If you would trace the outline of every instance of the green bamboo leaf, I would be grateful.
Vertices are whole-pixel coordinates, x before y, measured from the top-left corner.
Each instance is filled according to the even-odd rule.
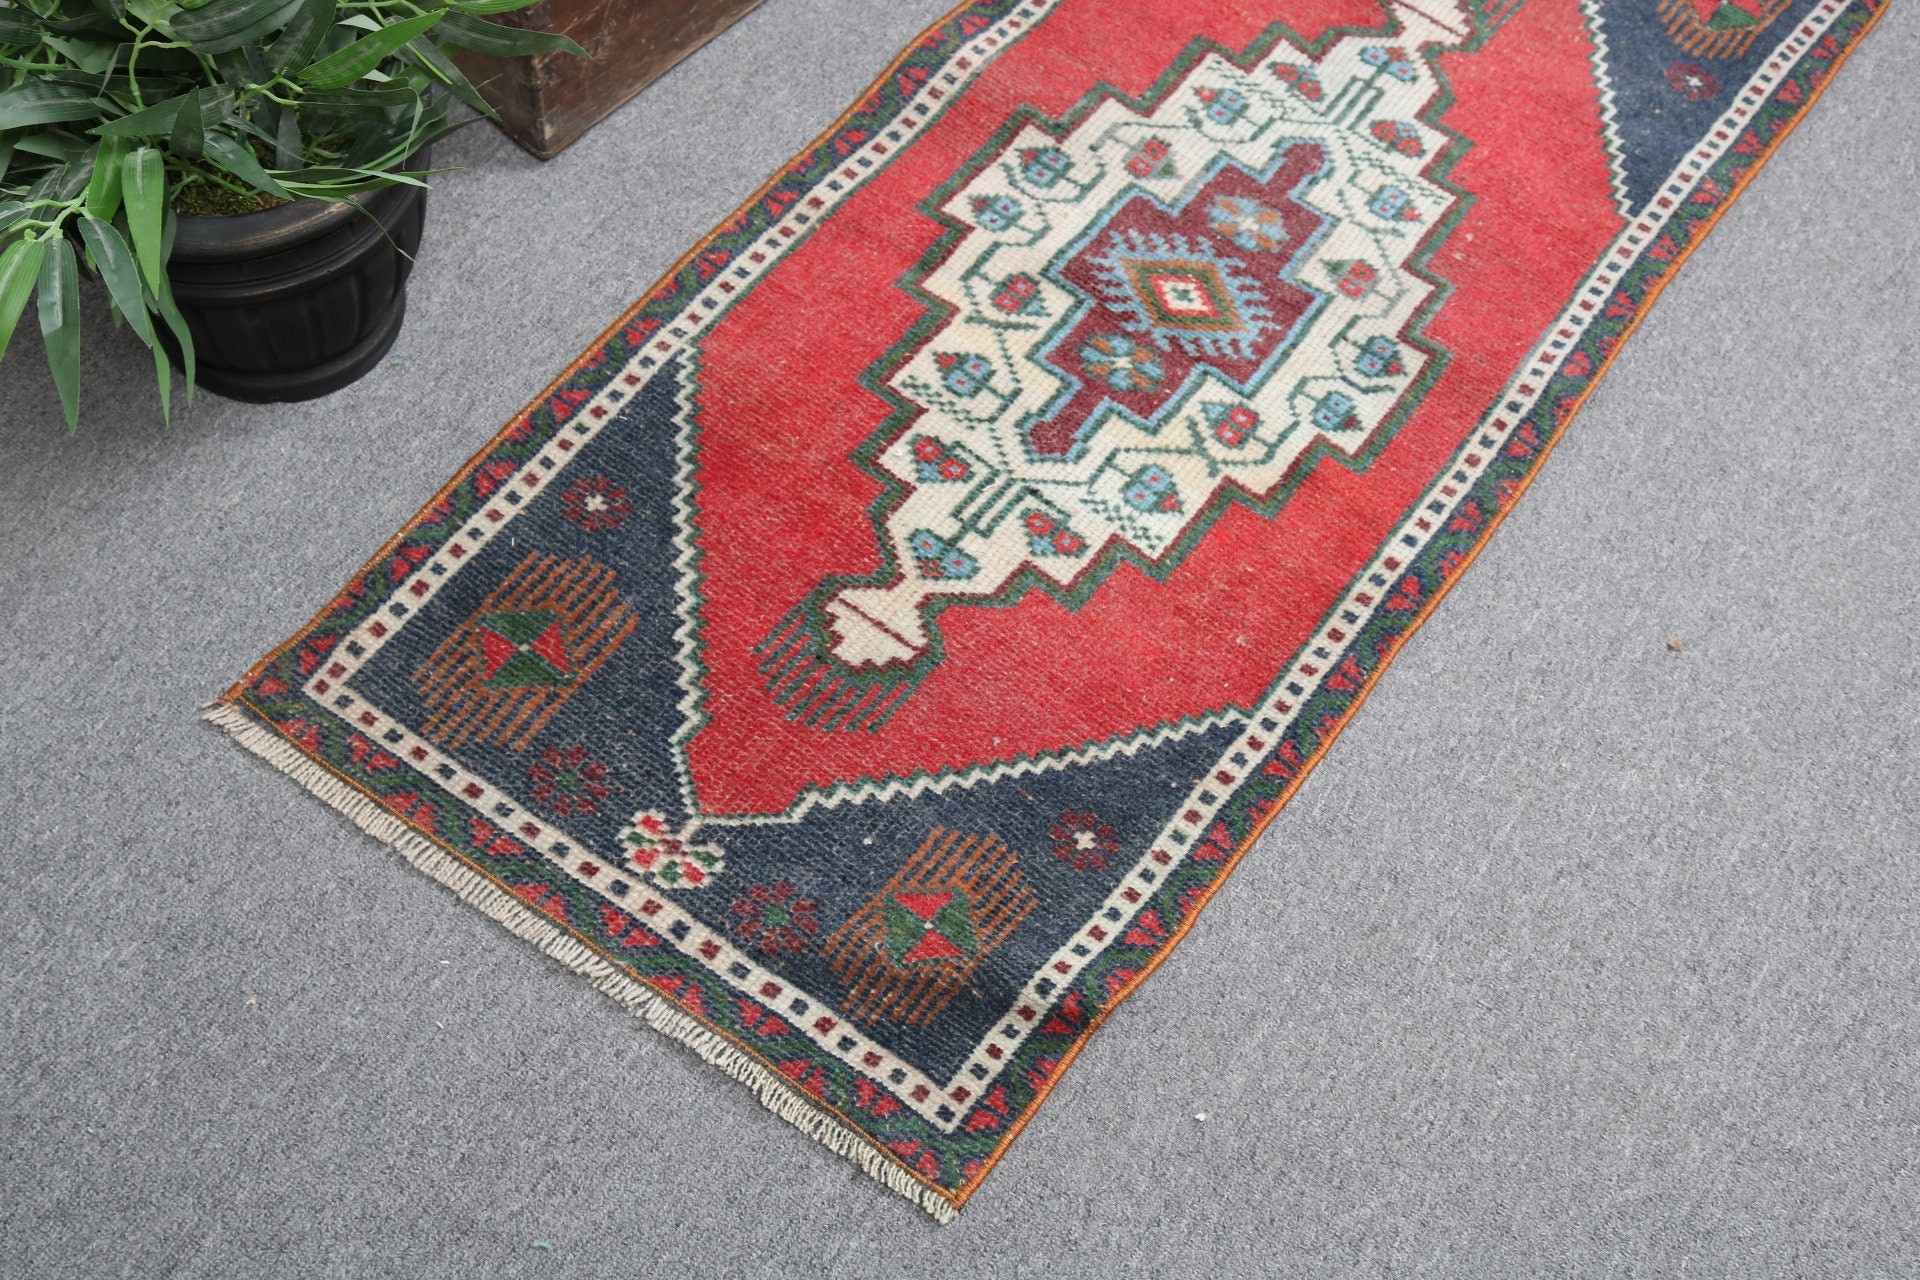
[[[0,9],[0,44],[31,46],[37,44],[41,37],[42,27],[31,12],[18,7]]]
[[[9,137],[0,137],[0,181],[4,181],[5,176],[11,164],[15,148],[15,140]]]
[[[24,201],[30,205],[45,201],[63,202],[74,199],[84,191],[91,174],[91,165],[70,161],[46,170],[29,188]]]
[[[235,92],[226,87],[206,87],[195,92],[203,129],[210,130],[235,120]]]
[[[123,198],[130,237],[145,280],[150,289],[159,289],[164,283],[164,257],[161,247],[167,184],[162,154],[155,148],[141,146],[123,158]]]
[[[110,80],[104,97],[108,107],[101,115],[116,120],[135,113],[147,105],[169,101],[203,81],[198,63],[192,80],[149,65],[150,55],[143,51],[136,70],[140,99],[134,99],[134,82],[125,78]]]
[[[383,170],[401,165],[414,149],[411,141],[412,131],[410,125],[405,131],[396,133],[393,128],[369,128],[364,130],[351,148],[345,154],[331,159],[330,164],[349,171],[370,169]]]
[[[382,112],[395,108],[412,108],[419,103],[419,94],[410,87],[397,83],[374,86],[309,91],[300,98],[301,108],[350,113]]]
[[[539,0],[453,0],[451,7],[459,11],[473,14],[490,15],[520,10],[539,2]]]
[[[95,127],[89,132],[102,137],[120,136],[125,137],[146,136],[171,133],[180,108],[196,94],[191,92],[166,100]]]
[[[98,145],[95,155],[93,172],[85,196],[87,213],[94,218],[111,221],[121,204],[123,179],[122,160],[131,146],[125,138],[104,138]]]
[[[208,60],[221,81],[228,86],[237,90],[243,89],[250,81],[245,57],[240,51],[231,50],[208,56]]]
[[[224,88],[200,88],[119,118],[89,130],[101,138],[144,138],[171,133],[180,120],[180,109],[191,100],[200,108],[200,124],[203,129],[226,123],[234,105],[234,91]]]
[[[181,10],[181,6],[173,0],[127,0],[126,7],[128,13],[145,25],[153,26],[163,31],[168,29],[172,17]]]
[[[284,185],[299,182],[304,184],[325,182],[345,175],[348,171],[335,165],[322,164],[288,172],[284,172],[277,175]]]
[[[304,0],[275,41],[266,49],[265,60],[270,72],[277,74],[306,66],[318,53],[335,21],[338,0]]]
[[[96,95],[105,91],[107,81],[110,77],[110,68],[104,64],[100,70],[76,70],[59,67],[35,69],[34,78],[44,83],[78,89],[90,95]]]
[[[78,34],[124,40],[126,33],[118,28],[114,20],[98,13],[87,13],[77,17],[63,18],[41,15],[41,24],[46,30],[63,34]],[[37,4],[30,7],[60,11],[59,5]]]
[[[210,0],[202,7],[174,18],[171,25],[175,38],[189,43],[200,53],[210,55],[228,52],[262,40],[267,34],[286,25],[302,5],[303,0]]]
[[[127,17],[127,6],[125,0],[94,0],[95,7],[105,15],[119,22],[124,22]]]
[[[41,263],[37,291],[39,321],[45,345],[48,364],[60,396],[70,431],[77,426],[79,402],[79,346],[80,342],[77,259],[70,241],[62,237],[47,242],[47,252]]]
[[[312,64],[299,73],[298,78],[303,84],[316,89],[343,88],[364,76],[386,58],[393,55],[439,22],[446,11],[434,11],[395,23],[378,32],[361,37],[337,52]]]
[[[388,180],[397,185],[407,185],[425,189],[429,186],[417,174],[407,171],[348,167],[346,171],[369,178]]]
[[[293,198],[260,163],[250,148],[224,133],[210,133],[204,139],[205,156],[215,164],[259,190],[284,199]]]
[[[87,91],[75,86],[31,81],[0,93],[0,130],[89,118],[99,114],[104,105]]]
[[[107,40],[66,38],[48,35],[42,38],[42,45],[59,53],[77,68],[97,78],[105,74],[116,60],[116,44]],[[113,30],[112,24],[90,17],[89,22],[99,22],[107,30]],[[115,30],[116,35],[125,35]]]
[[[204,70],[198,56],[187,48],[158,47],[146,46],[138,60],[138,73],[144,85],[149,72],[188,77],[197,82],[204,78]]]
[[[260,46],[256,41],[211,56],[210,60],[219,78],[237,94],[244,94],[250,87],[270,82],[273,77],[267,70]]]
[[[257,108],[253,119],[237,113],[221,124],[222,131],[232,131],[231,136],[243,141],[240,135],[247,135],[270,145],[276,142],[276,134],[268,126],[273,123],[264,109]]]
[[[36,284],[46,249],[46,242],[37,240],[16,240],[0,253],[0,357],[3,357],[19,319]]]
[[[499,120],[498,113],[453,62],[429,41],[417,40],[407,46],[406,54],[448,87],[455,97],[489,119]]]
[[[155,364],[158,391],[162,409],[163,421],[170,422],[171,396],[172,385],[171,368],[163,343],[154,342],[151,348]]]
[[[297,111],[292,106],[279,109],[275,140],[275,168],[283,170],[297,169],[305,164],[302,135]]]
[[[335,201],[351,196],[377,191],[390,184],[381,181],[365,180],[350,182],[330,180],[322,182],[303,182],[289,178],[283,180],[283,186],[295,197]]]
[[[49,131],[17,138],[15,146],[18,152],[45,157],[65,164],[90,150],[88,144],[65,133]]]
[[[205,135],[198,95],[194,94],[182,104],[169,137],[168,148],[174,155],[187,159],[198,159],[203,154]]]
[[[163,276],[158,292],[149,290],[146,295],[147,305],[161,317],[174,338],[179,351],[187,386],[188,403],[191,403],[196,375],[196,356],[191,334],[173,299],[169,282]]]
[[[136,334],[148,346],[154,345],[156,337],[143,295],[137,266],[132,251],[118,229],[109,223],[90,216],[84,216],[80,221],[80,232],[93,263],[107,287],[111,298]]]
[[[355,171],[335,165],[324,165],[276,175],[283,186],[295,195],[330,199],[340,195],[353,194],[363,189],[372,190],[385,183],[370,184]]]
[[[583,58],[588,56],[583,48],[568,36],[487,22],[464,13],[455,12],[447,15],[437,27],[435,42],[500,56],[519,56],[552,52],[566,52]]]

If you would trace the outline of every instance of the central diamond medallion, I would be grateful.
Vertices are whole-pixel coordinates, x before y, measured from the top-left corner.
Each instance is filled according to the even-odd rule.
[[[982,151],[940,198],[938,213],[956,229],[910,285],[937,304],[933,319],[873,369],[900,407],[860,459],[886,476],[890,490],[874,507],[879,556],[870,572],[827,577],[755,647],[769,694],[793,718],[831,730],[877,730],[941,658],[935,621],[946,609],[967,603],[1011,605],[1035,587],[1075,609],[1127,558],[1146,562],[1154,576],[1169,574],[1229,505],[1243,501],[1268,514],[1326,464],[1364,470],[1434,381],[1438,351],[1420,332],[1438,286],[1421,267],[1450,227],[1458,194],[1428,175],[1447,136],[1422,117],[1443,99],[1429,64],[1353,37],[1302,64],[1291,48],[1247,66],[1206,54],[1144,112],[1115,98],[1067,124],[1027,123]],[[1417,14],[1406,21],[1420,39],[1448,35]]]
[[[1257,382],[1262,367],[1283,351],[1322,298],[1319,292],[1297,281],[1298,254],[1325,226],[1324,216],[1296,200],[1292,192],[1325,165],[1324,150],[1309,143],[1284,149],[1264,176],[1229,160],[1173,205],[1135,191],[1109,207],[1083,237],[1048,268],[1047,275],[1084,299],[1066,339],[1053,343],[1048,361],[1081,386],[1056,412],[1028,424],[1028,438],[1036,456],[1077,457],[1102,401],[1109,397],[1140,419],[1155,420],[1179,395],[1197,369],[1207,368],[1243,386]],[[1089,344],[1101,352],[1103,339],[1130,340],[1160,354],[1158,377],[1118,384],[1086,358]],[[1263,239],[1235,239],[1219,211],[1226,206],[1265,217]]]
[[[1121,232],[1098,262],[1101,295],[1127,328],[1167,351],[1177,346],[1191,356],[1232,353],[1243,359],[1251,357],[1254,344],[1269,326],[1273,314],[1241,263],[1183,237]]]

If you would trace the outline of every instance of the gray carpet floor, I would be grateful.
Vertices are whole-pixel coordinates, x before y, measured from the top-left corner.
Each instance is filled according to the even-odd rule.
[[[1461,1276],[1912,1276],[1920,1273],[1920,741],[1920,439],[1914,431],[1920,116],[1910,79],[1920,8],[1899,4],[1663,299],[1521,506],[1174,958],[1112,1021],[957,1224],[941,1229],[763,1111],[746,1093],[466,907],[197,718],[195,709],[295,627],[473,450],[692,242],[829,121],[947,1],[773,0],[556,161],[540,165],[485,128],[447,145],[404,335],[377,374],[324,402],[270,409],[205,398],[161,426],[141,351],[92,317],[83,430],[67,436],[30,336],[0,370],[0,939],[0,1272],[8,1276]]]

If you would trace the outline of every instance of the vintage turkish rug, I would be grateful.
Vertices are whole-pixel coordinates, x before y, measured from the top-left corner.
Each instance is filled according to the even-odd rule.
[[[923,35],[843,118],[701,243],[479,453],[311,621],[228,692],[211,716],[463,896],[755,1089],[767,1106],[944,1219],[969,1198],[1113,1008],[1153,972],[1353,714],[1386,664],[1517,499],[1626,334],[1878,15],[1878,0],[975,0]]]

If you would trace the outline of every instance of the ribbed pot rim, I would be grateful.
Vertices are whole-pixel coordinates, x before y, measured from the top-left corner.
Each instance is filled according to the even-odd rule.
[[[329,234],[347,220],[364,220],[370,213],[384,225],[391,221],[389,215],[421,189],[398,183],[342,202],[305,198],[247,214],[178,216],[172,260],[188,263],[216,263],[262,257],[286,251]],[[429,156],[426,148],[409,158],[407,168],[423,167]]]

